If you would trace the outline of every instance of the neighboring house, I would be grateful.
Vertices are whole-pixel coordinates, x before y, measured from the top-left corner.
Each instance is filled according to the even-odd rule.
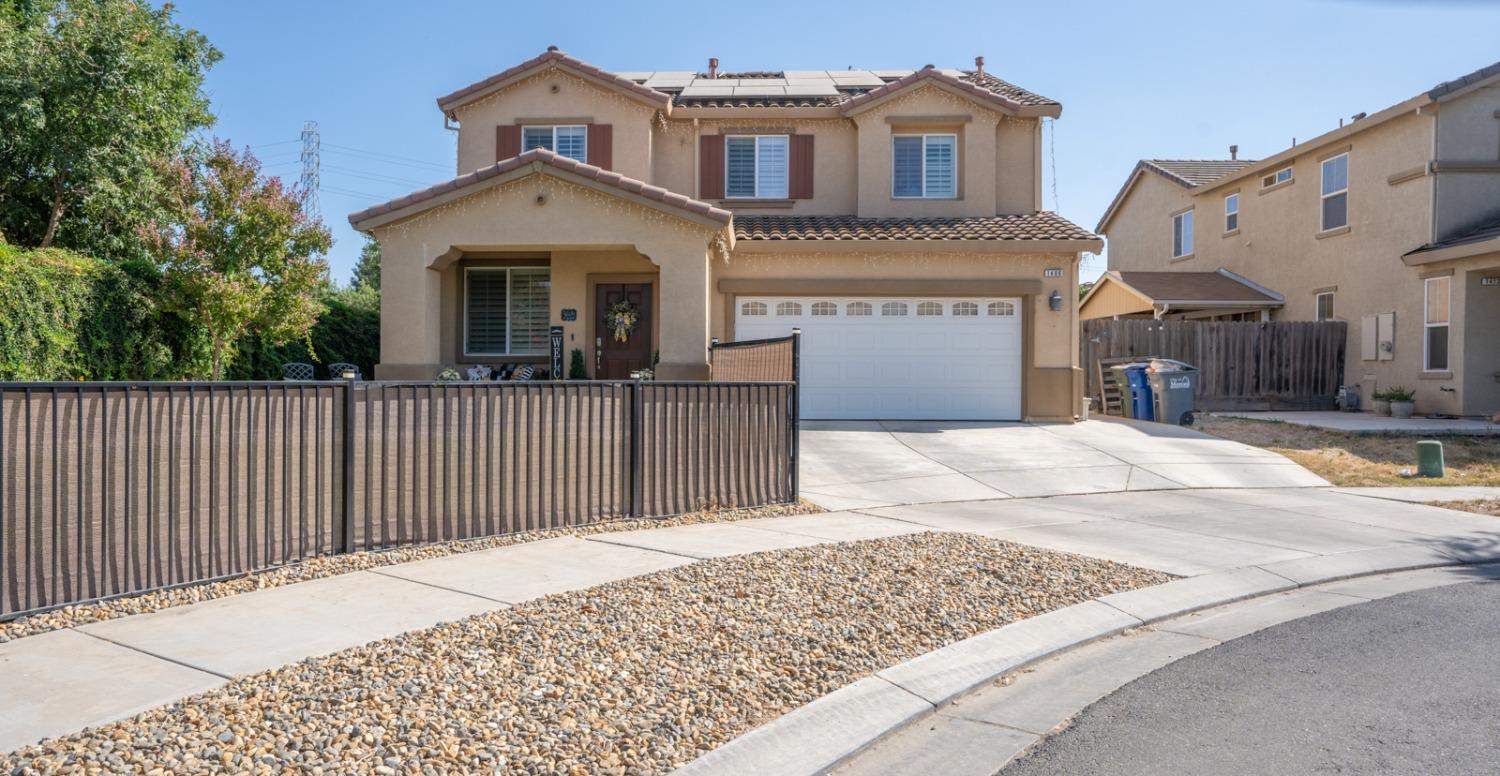
[[[804,418],[1072,419],[1079,411],[1077,296],[1079,256],[1103,248],[1097,236],[1041,208],[1041,121],[1060,114],[1060,104],[976,70],[719,72],[713,60],[709,72],[609,73],[553,50],[437,100],[446,124],[458,132],[456,179],[349,216],[352,225],[379,240],[383,251],[381,378],[430,378],[446,365],[547,362],[549,327],[562,326],[565,350],[582,349],[592,377],[617,379],[657,362],[657,379],[705,379],[710,340],[750,340],[801,331]],[[610,311],[638,319],[616,335]]]
[[[1374,390],[1400,385],[1415,389],[1419,412],[1479,415],[1500,410],[1500,66],[1499,62],[1371,115],[1360,114],[1339,128],[1261,160],[1178,161],[1145,159],[1136,167],[1097,226],[1108,239],[1110,268],[1126,279],[1134,273],[1231,273],[1283,301],[1265,311],[1271,320],[1348,320],[1345,383],[1360,385],[1367,401]],[[1144,314],[1159,317],[1260,317],[1260,310],[1234,310],[1225,298],[1217,310],[1155,305],[1130,311],[1109,304],[1124,293],[1104,295],[1108,282],[1083,304],[1083,318]]]
[[[1283,296],[1225,269],[1212,272],[1107,271],[1095,284],[1083,301],[1080,315],[1082,319],[1131,317],[1244,321],[1270,321],[1271,312],[1284,306]]]

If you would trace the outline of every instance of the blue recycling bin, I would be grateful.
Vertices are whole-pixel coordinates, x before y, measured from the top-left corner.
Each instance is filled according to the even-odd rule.
[[[1142,363],[1125,366],[1125,374],[1130,388],[1133,413],[1134,419],[1151,421],[1155,420],[1153,396],[1147,373],[1148,364]]]

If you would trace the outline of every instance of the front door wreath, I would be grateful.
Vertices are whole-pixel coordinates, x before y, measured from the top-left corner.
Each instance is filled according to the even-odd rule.
[[[622,343],[628,341],[629,337],[638,327],[640,319],[640,310],[627,300],[621,300],[611,305],[608,309],[605,316],[605,325],[612,333],[615,340]]]

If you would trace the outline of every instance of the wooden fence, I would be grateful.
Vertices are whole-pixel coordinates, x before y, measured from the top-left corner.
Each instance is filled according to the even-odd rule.
[[[1184,361],[1201,369],[1197,400],[1202,409],[1331,409],[1344,376],[1346,324],[1342,322],[1217,322],[1135,319],[1096,319],[1081,322],[1081,351],[1085,364],[1087,396],[1100,397],[1099,360],[1122,357],[1160,357]]]
[[[599,381],[595,382],[476,382],[0,383],[0,619],[77,602],[229,577],[321,555],[579,525],[622,517],[671,515],[706,506],[754,506],[795,500],[797,441],[795,383],[780,381],[718,383]]]

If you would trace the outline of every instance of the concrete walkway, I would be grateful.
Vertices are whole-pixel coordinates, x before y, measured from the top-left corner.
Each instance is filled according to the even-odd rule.
[[[480,612],[713,557],[930,530],[962,530],[1191,576],[1255,565],[1273,566],[1284,579],[1325,572],[1330,565],[1350,575],[1383,568],[1424,566],[1500,556],[1500,521],[1487,517],[1318,489],[1254,489],[1116,493],[962,503],[889,506],[819,515],[694,525],[553,539],[409,563],[290,585],[21,639],[0,645],[0,751],[121,718],[248,674]]]
[[[1160,489],[1328,486],[1326,481],[1276,453],[1181,427],[1113,418],[1069,424],[856,421],[803,423],[801,485],[803,497],[828,509],[857,509],[907,504],[969,501]]]
[[[1212,413],[1216,416],[1254,420],[1273,421],[1354,433],[1383,433],[1483,435],[1500,433],[1500,426],[1483,419],[1454,418],[1444,419],[1419,417],[1405,418],[1381,417],[1369,412],[1348,413],[1333,411],[1285,411],[1241,412],[1224,411]]]

